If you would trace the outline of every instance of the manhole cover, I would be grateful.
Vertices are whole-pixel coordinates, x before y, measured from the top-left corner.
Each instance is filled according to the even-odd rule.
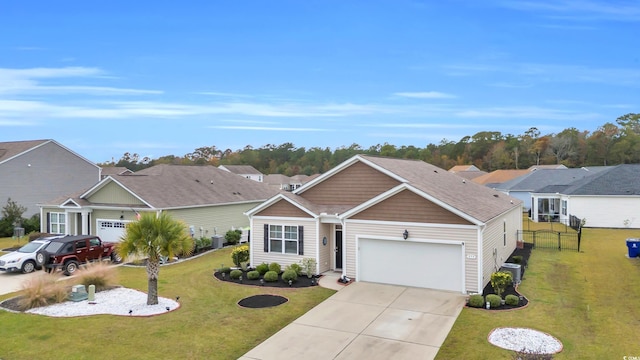
[[[238,302],[238,306],[249,308],[261,308],[277,306],[287,302],[289,300],[283,296],[275,295],[255,295],[243,299]]]

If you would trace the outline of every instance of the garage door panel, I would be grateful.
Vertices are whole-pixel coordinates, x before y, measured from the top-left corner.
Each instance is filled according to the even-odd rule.
[[[457,291],[462,291],[462,278],[463,274],[462,257],[462,246],[449,244],[402,241],[396,241],[369,239],[360,239],[359,244],[358,260],[359,272],[359,280],[365,281],[428,288]]]
[[[124,221],[108,220],[98,220],[98,227],[97,234],[102,241],[109,242],[119,242],[122,235],[124,235],[126,224]]]

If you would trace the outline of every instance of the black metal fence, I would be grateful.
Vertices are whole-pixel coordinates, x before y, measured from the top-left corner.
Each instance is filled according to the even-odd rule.
[[[526,243],[532,244],[533,248],[543,248],[556,249],[560,251],[565,250],[569,250],[580,251],[581,231],[575,232],[570,231],[566,232],[561,232],[549,230],[522,230],[518,232],[518,241]]]

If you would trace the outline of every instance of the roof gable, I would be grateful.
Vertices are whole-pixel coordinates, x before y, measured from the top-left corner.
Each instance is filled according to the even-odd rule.
[[[262,216],[285,217],[296,217],[309,218],[314,216],[305,210],[302,209],[297,205],[289,201],[284,197],[280,197],[278,200],[262,210],[254,214],[254,216]]]

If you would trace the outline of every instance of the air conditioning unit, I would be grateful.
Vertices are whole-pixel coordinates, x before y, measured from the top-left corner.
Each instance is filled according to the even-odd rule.
[[[500,271],[506,272],[510,272],[512,275],[513,283],[516,284],[520,284],[521,282],[521,264],[505,263],[500,269]]]

